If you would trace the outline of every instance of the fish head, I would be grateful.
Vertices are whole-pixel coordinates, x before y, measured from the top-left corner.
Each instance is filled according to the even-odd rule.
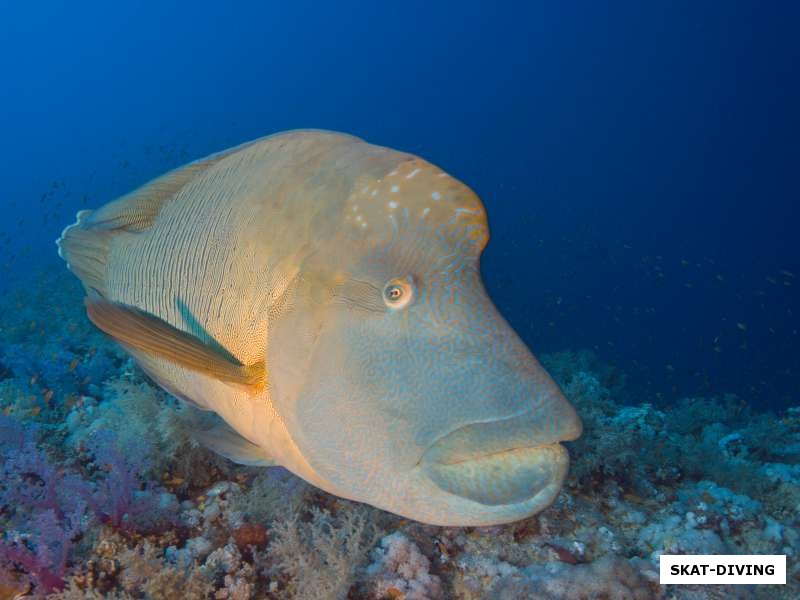
[[[332,232],[301,268],[291,309],[271,327],[268,364],[274,405],[320,486],[336,494],[373,505],[416,520],[437,525],[488,525],[518,520],[546,508],[556,496],[568,470],[568,453],[559,442],[579,437],[582,423],[562,392],[491,302],[480,276],[479,257],[489,238],[484,205],[469,188],[425,161],[412,156],[381,176],[356,182],[339,221],[328,216],[324,222],[339,229],[338,238]]]

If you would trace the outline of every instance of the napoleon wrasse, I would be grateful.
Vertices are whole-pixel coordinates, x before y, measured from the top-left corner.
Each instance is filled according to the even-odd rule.
[[[468,187],[419,157],[370,144],[351,136],[325,131],[293,131],[259,139],[179,168],[96,210],[80,212],[58,241],[60,254],[85,287],[87,314],[97,327],[118,341],[159,385],[180,398],[221,416],[228,425],[204,434],[208,444],[228,458],[250,465],[281,465],[323,490],[427,523],[442,525],[491,525],[521,519],[547,507],[557,495],[568,469],[568,454],[559,441],[576,439],[581,433],[580,420],[555,383],[495,308],[482,285],[478,259],[489,237],[484,205]]]

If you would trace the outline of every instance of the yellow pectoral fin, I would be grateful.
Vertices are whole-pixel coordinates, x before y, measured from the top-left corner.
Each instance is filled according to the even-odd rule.
[[[137,350],[163,359],[190,370],[205,374],[218,380],[243,387],[252,393],[257,393],[263,389],[266,383],[266,372],[264,363],[245,365],[204,343],[195,337],[150,314],[136,308],[102,299],[86,297],[85,302],[88,316],[92,323],[105,333],[120,342]]]

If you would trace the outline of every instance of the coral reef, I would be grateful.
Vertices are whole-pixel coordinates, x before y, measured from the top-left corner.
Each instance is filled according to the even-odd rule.
[[[424,600],[441,597],[441,585],[438,577],[430,574],[430,561],[408,537],[397,531],[382,538],[379,546],[372,551],[373,563],[366,568],[366,575],[370,578],[372,593],[378,597],[402,597],[408,600]]]
[[[491,528],[440,528],[417,523],[325,494],[281,469],[259,469],[234,465],[197,445],[192,434],[215,418],[178,402],[149,382],[131,361],[91,328],[82,316],[78,290],[68,275],[43,275],[41,289],[0,300],[0,597],[203,599],[293,598],[422,599],[763,598],[800,598],[800,406],[778,416],[757,412],[743,400],[730,396],[661,401],[626,397],[624,376],[588,352],[563,352],[542,358],[584,419],[585,435],[568,446],[574,463],[564,489],[550,509],[523,521]],[[787,554],[787,586],[661,586],[658,582],[658,558],[663,553]]]
[[[380,537],[380,532],[370,521],[368,509],[354,508],[342,511],[334,518],[330,513],[312,507],[310,522],[302,522],[295,518],[274,526],[275,540],[270,545],[270,552],[277,572],[289,576],[290,582],[286,589],[291,597],[306,600],[317,598],[345,599],[354,583],[356,574],[366,559],[368,551]]]

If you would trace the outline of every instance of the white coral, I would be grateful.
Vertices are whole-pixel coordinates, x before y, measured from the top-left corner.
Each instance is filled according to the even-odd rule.
[[[382,538],[379,546],[372,551],[373,562],[366,569],[367,576],[374,577],[371,582],[371,587],[377,598],[385,598],[401,593],[406,600],[432,600],[441,596],[441,585],[438,577],[429,573],[430,562],[413,542],[399,531]]]

